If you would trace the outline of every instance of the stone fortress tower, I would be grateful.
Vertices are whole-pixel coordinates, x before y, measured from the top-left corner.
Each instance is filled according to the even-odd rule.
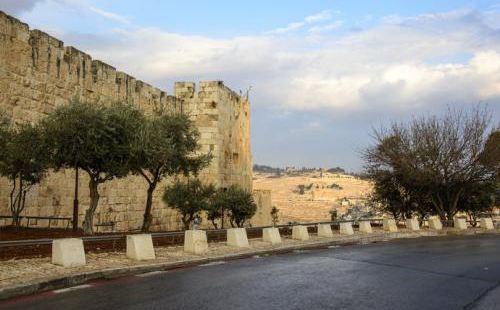
[[[201,175],[202,180],[212,182],[222,187],[237,184],[248,190],[252,190],[252,159],[250,143],[250,108],[248,99],[235,93],[219,81],[200,82],[198,91],[193,82],[176,82],[174,95],[169,95],[165,92],[116,69],[73,47],[65,46],[63,42],[39,30],[30,30],[28,25],[0,11],[0,114],[17,123],[38,121],[57,107],[66,104],[75,96],[92,101],[120,100],[134,105],[148,113],[158,110],[181,111],[190,116],[200,131],[201,152],[211,152],[214,156],[212,163]],[[140,177],[131,176],[124,179],[114,180],[100,186],[101,199],[96,214],[95,223],[115,222],[117,231],[140,229],[145,202],[146,182]],[[45,180],[30,191],[23,215],[67,217],[71,216],[74,190],[74,170],[68,170],[50,174]],[[180,228],[179,216],[175,211],[166,207],[160,199],[163,184],[158,187],[154,198],[152,230],[171,230]],[[252,225],[269,225],[270,191],[253,192],[259,208]],[[0,179],[0,215],[9,215],[8,200],[10,184],[4,179]],[[83,172],[80,176],[80,224],[88,202],[87,177]],[[37,225],[46,226],[41,220]]]

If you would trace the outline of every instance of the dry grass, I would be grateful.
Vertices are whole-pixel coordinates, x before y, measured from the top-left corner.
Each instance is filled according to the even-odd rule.
[[[286,223],[290,221],[305,222],[310,222],[326,220],[330,219],[329,211],[333,208],[337,208],[339,214],[345,213],[349,206],[341,205],[340,200],[345,197],[349,200],[350,204],[363,203],[370,192],[371,192],[372,186],[370,182],[348,175],[314,172],[309,173],[304,173],[300,175],[275,177],[271,174],[259,173],[254,173],[254,178],[253,185],[254,189],[267,189],[272,191],[272,199],[273,205],[277,206],[280,210],[280,222]],[[297,191],[299,185],[309,186],[312,182],[313,187],[301,196]],[[327,188],[334,183],[343,189]]]

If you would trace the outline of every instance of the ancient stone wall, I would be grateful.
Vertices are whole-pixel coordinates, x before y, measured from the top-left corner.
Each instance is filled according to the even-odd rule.
[[[253,218],[250,221],[251,225],[255,227],[256,226],[268,226],[272,225],[272,219],[270,215],[272,207],[272,203],[271,190],[265,190],[259,189],[261,190],[254,190],[253,195],[255,202],[257,205],[257,211]]]
[[[39,30],[30,30],[28,25],[0,11],[0,113],[17,123],[36,122],[61,105],[67,104],[70,99],[76,96],[84,100],[101,101],[118,100],[131,103],[148,113],[157,110],[172,110],[185,112],[193,119],[201,134],[201,152],[211,152],[214,156],[212,163],[201,175],[202,179],[215,183],[219,186],[225,187],[231,184],[238,184],[251,191],[252,180],[252,161],[250,145],[250,125],[249,102],[229,89],[220,81],[200,82],[198,93],[193,82],[179,82],[175,84],[175,96],[170,96],[165,92],[116,69],[72,47],[66,47],[63,42]],[[101,199],[96,214],[96,223],[116,221],[116,229],[121,231],[138,229],[141,224],[146,195],[146,182],[140,177],[133,176],[105,183],[100,186]],[[74,187],[74,170],[67,170],[50,174],[45,180],[30,191],[24,215],[71,217]],[[164,183],[159,186],[154,198],[153,230],[178,229],[181,222],[177,213],[163,205],[160,198]],[[88,207],[88,179],[84,173],[80,173],[80,224],[83,219],[84,210]],[[0,215],[9,215],[8,196],[10,184],[3,178],[0,182]],[[45,222],[40,221],[39,226],[45,226]]]

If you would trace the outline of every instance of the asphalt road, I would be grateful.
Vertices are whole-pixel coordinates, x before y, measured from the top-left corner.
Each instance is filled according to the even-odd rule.
[[[407,239],[373,244],[297,252],[284,255],[253,258],[150,274],[93,282],[73,290],[50,292],[0,303],[2,309],[197,309],[374,309],[500,309],[500,236],[496,235],[471,236]]]

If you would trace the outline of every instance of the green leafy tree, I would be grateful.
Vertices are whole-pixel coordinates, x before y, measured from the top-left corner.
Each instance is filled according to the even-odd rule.
[[[212,184],[205,185],[198,179],[191,178],[184,182],[176,179],[172,184],[167,186],[164,191],[163,198],[164,202],[170,207],[178,211],[181,215],[181,219],[185,230],[189,230],[190,223],[200,212],[209,208],[210,201],[215,191],[215,186]]]
[[[7,177],[12,183],[12,188],[10,194],[10,208],[13,219],[13,222],[16,227],[20,226],[21,220],[20,216],[25,207],[26,195],[33,186],[41,181],[48,169],[48,162],[46,146],[44,142],[44,133],[39,126],[30,125],[28,124],[17,126],[13,129],[9,129],[8,124],[4,120],[0,126],[0,162],[0,175]]]
[[[127,176],[130,172],[131,148],[135,133],[143,121],[143,116],[141,112],[131,106],[117,103],[109,105],[97,103],[82,102],[74,98],[68,105],[58,107],[44,122],[49,142],[52,165],[55,169],[68,168],[79,168],[87,173],[89,177],[90,205],[85,214],[83,229],[86,234],[93,234],[93,219],[100,198],[98,186],[106,181]]]
[[[459,211],[465,212],[474,227],[477,225],[477,220],[482,216],[490,216],[494,206],[496,198],[496,194],[498,190],[496,181],[491,180],[491,181],[476,183],[472,184],[468,187],[466,191],[466,195],[461,196],[461,198],[458,203],[458,207]]]
[[[214,198],[214,204],[216,209],[222,210],[221,212],[228,211],[230,222],[232,227],[243,227],[244,223],[256,213],[257,208],[253,198],[252,194],[248,192],[236,185],[233,185],[226,189],[220,188],[217,192]]]
[[[495,178],[497,183],[500,183],[500,129],[496,129],[491,132],[487,139],[485,144],[484,149],[481,155],[481,162],[495,173]]]
[[[148,231],[152,221],[152,204],[153,194],[158,184],[166,177],[183,173],[186,177],[191,173],[196,174],[210,163],[211,155],[196,155],[195,152],[199,150],[199,132],[191,121],[184,115],[173,115],[168,115],[154,116],[145,120],[140,128],[137,132],[133,145],[131,166],[134,172],[144,177],[148,184],[147,196],[142,228],[143,231]]]
[[[219,203],[220,202],[219,197],[219,191],[217,190],[214,194],[208,205],[206,207],[205,212],[206,210],[207,219],[211,222],[215,229],[224,228],[224,222],[223,224],[225,212],[226,214],[225,206]],[[220,221],[220,226],[218,222],[218,221]]]

